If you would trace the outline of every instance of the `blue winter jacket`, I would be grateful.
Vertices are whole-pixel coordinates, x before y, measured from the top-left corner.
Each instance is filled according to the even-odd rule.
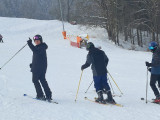
[[[156,74],[160,75],[160,48],[157,48],[153,53],[151,67],[152,67],[151,72],[151,74],[155,74],[158,75]]]

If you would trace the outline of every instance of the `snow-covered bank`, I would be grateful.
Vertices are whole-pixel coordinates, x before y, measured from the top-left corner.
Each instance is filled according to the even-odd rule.
[[[107,120],[105,119],[114,120],[159,120],[160,116],[159,112],[159,106],[151,103],[146,105],[140,98],[145,96],[146,68],[144,62],[151,59],[151,53],[143,52],[130,51],[122,49],[113,45],[109,42],[106,42],[99,40],[98,31],[104,31],[102,30],[98,30],[90,31],[96,35],[93,39],[91,34],[91,41],[97,45],[101,45],[103,50],[106,52],[110,60],[108,68],[110,72],[113,76],[124,94],[123,98],[114,98],[117,102],[124,105],[123,108],[99,105],[84,100],[85,95],[93,99],[96,95],[93,85],[87,94],[84,93],[92,80],[92,74],[90,69],[85,70],[82,79],[77,103],[74,102],[75,97],[80,75],[81,71],[80,68],[83,63],[85,63],[87,52],[85,49],[80,49],[71,47],[68,41],[63,39],[61,32],[62,32],[62,27],[61,22],[55,20],[53,21],[44,21],[23,19],[5,18],[0,18],[0,32],[4,37],[4,44],[0,44],[0,66],[24,45],[26,44],[28,37],[32,37],[37,33],[42,35],[45,42],[49,45],[48,54],[48,66],[47,79],[52,90],[54,99],[59,102],[59,105],[54,105],[39,101],[35,101],[31,99],[23,97],[23,94],[26,93],[35,96],[35,91],[32,83],[29,65],[32,58],[32,54],[29,48],[27,47],[14,58],[5,68],[0,71],[0,120],[75,120]],[[76,34],[86,33],[86,30],[79,29],[79,26],[73,26],[66,23],[66,30],[71,33]],[[152,92],[149,88],[149,98],[151,99],[154,97]],[[112,83],[117,94],[119,93],[113,82]]]

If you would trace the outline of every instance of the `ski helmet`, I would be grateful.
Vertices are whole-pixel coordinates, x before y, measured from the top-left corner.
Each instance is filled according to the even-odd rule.
[[[88,51],[93,48],[95,47],[93,43],[91,42],[89,42],[88,44],[87,42],[86,49]]]
[[[34,41],[37,40],[41,40],[39,41],[43,42],[42,36],[40,35],[36,35],[33,37]]]
[[[149,50],[153,50],[158,47],[158,46],[157,42],[153,41],[149,43]]]

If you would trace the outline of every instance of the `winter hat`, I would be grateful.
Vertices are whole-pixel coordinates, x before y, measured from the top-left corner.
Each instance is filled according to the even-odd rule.
[[[36,40],[40,40],[42,44],[43,40],[41,35],[35,35],[33,38],[34,42]]]

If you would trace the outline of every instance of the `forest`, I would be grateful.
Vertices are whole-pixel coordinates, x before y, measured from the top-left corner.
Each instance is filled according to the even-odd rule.
[[[53,20],[57,19],[61,20],[60,7],[60,3],[62,6],[63,17],[66,22],[76,21],[77,24],[93,26],[95,27],[97,26],[105,28],[108,34],[108,38],[112,41],[117,45],[121,45],[121,41],[128,42],[133,45],[137,45],[142,47],[149,41],[155,41],[160,42],[160,0],[44,0],[0,0],[0,16],[9,17],[27,18],[34,19],[49,20]]]

